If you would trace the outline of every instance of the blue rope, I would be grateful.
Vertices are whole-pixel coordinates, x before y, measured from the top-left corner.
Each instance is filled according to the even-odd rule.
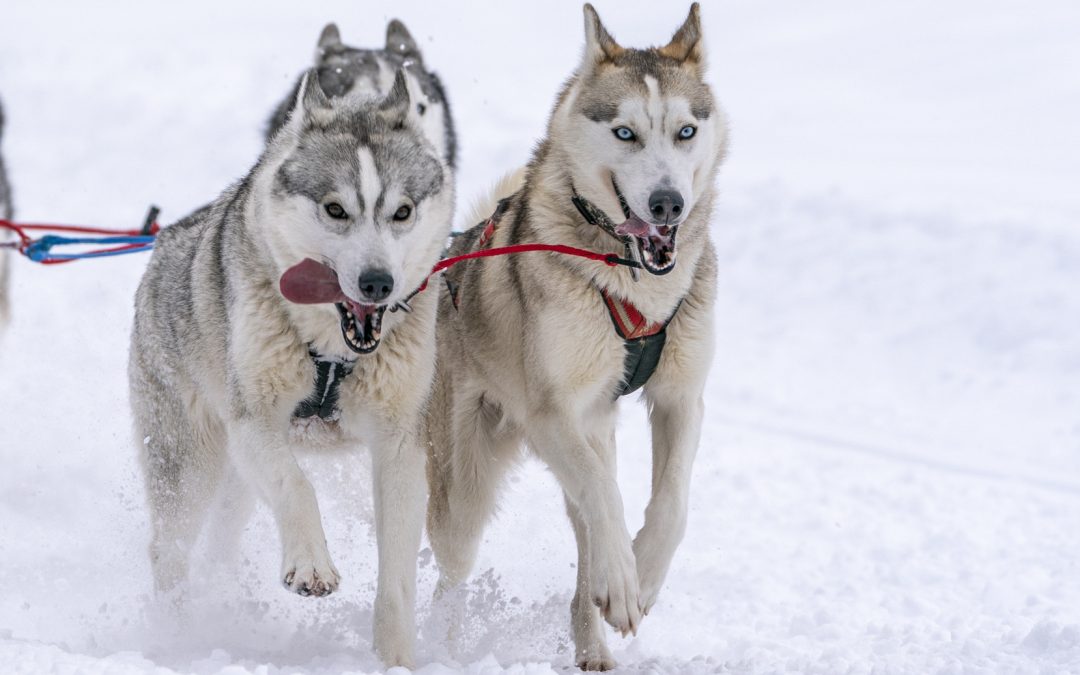
[[[46,235],[28,245],[25,250],[25,255],[30,259],[36,262],[42,262],[50,260],[70,260],[91,258],[106,257],[142,252],[153,248],[154,236],[122,236],[100,237],[67,237],[55,235]],[[104,251],[70,254],[55,254],[50,251],[54,246],[71,245],[81,244],[96,244],[100,245],[127,244],[140,244],[140,247],[117,251]]]

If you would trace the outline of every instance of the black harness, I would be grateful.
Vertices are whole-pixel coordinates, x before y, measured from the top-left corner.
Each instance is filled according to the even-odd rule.
[[[682,300],[665,322],[648,323],[633,304],[609,294],[602,289],[598,289],[604,301],[616,332],[624,340],[625,352],[622,382],[616,396],[622,396],[636,391],[648,381],[658,366],[666,341],[666,329],[681,304]]]
[[[340,412],[338,407],[339,389],[342,380],[352,372],[355,362],[335,357],[323,357],[313,350],[309,349],[309,353],[316,367],[316,378],[314,388],[310,396],[299,403],[293,413],[294,418],[302,419],[317,416],[326,421],[336,421]]]

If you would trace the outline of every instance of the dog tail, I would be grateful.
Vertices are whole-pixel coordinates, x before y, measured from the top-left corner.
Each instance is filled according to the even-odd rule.
[[[494,213],[499,201],[514,194],[524,185],[525,167],[521,167],[514,171],[507,173],[495,183],[487,193],[475,199],[467,212],[466,218],[461,229],[466,230],[487,219]]]

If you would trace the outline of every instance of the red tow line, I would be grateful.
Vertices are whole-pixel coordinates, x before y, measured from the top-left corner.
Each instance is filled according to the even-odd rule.
[[[412,295],[421,292],[426,289],[430,277],[460,262],[471,259],[498,256],[535,251],[546,251],[579,257],[604,263],[613,267],[619,265],[636,267],[640,265],[635,261],[624,259],[613,253],[605,254],[560,244],[554,244],[532,243],[533,244],[522,244],[485,249],[443,259],[436,264],[420,286]]]

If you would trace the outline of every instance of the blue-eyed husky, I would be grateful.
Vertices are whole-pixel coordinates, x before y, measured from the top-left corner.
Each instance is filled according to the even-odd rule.
[[[702,393],[713,352],[713,309],[717,269],[709,228],[716,175],[728,141],[724,117],[703,77],[705,68],[698,4],[694,4],[687,19],[666,47],[647,49],[622,48],[609,34],[590,5],[585,6],[586,47],[582,63],[559,95],[544,140],[538,147],[516,190],[485,215],[486,221],[456,240],[451,253],[529,242],[561,244],[633,257],[641,271],[546,253],[472,260],[453,269],[440,301],[438,371],[428,427],[430,499],[427,525],[441,572],[440,593],[460,583],[470,572],[484,525],[494,509],[500,484],[525,444],[549,466],[563,488],[579,551],[577,591],[570,611],[578,665],[601,670],[615,666],[604,637],[603,621],[624,633],[635,631],[655,602],[685,528],[691,469],[699,440],[703,411]],[[616,479],[615,422],[618,396],[642,387],[652,426],[653,458],[652,493],[642,530],[631,540]]]

